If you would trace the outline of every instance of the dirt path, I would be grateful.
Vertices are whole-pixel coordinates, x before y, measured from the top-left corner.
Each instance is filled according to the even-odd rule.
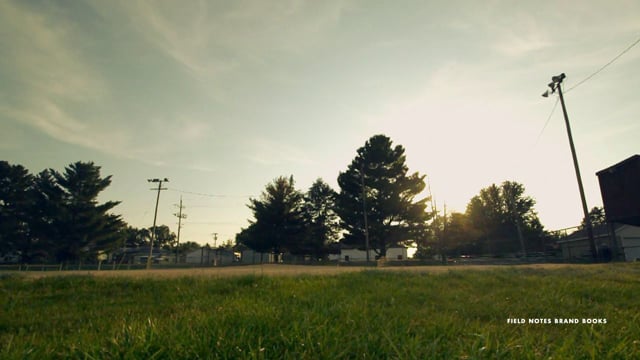
[[[463,265],[441,266],[409,266],[387,267],[328,266],[265,264],[261,265],[239,266],[210,268],[172,269],[134,270],[73,271],[13,272],[3,272],[18,274],[30,278],[38,278],[55,276],[88,275],[101,277],[164,278],[173,278],[193,276],[220,277],[251,275],[281,276],[310,275],[333,275],[351,272],[356,272],[365,270],[396,271],[430,273],[441,273],[451,271],[466,271],[471,270],[478,271],[505,268],[558,269],[572,267],[587,267],[601,266],[605,264],[580,265],[574,264],[534,264],[512,265]]]

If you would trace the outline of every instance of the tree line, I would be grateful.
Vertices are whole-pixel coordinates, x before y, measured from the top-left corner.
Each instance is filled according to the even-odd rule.
[[[237,235],[236,242],[259,252],[326,255],[339,238],[340,245],[364,249],[368,244],[378,257],[384,257],[388,249],[395,246],[417,246],[416,257],[427,258],[435,255],[454,256],[466,253],[479,254],[503,254],[545,250],[544,240],[548,237],[534,209],[535,200],[525,194],[525,187],[518,182],[506,181],[499,185],[493,184],[483,189],[471,199],[464,213],[456,212],[439,216],[429,195],[423,195],[426,186],[424,174],[410,173],[406,165],[405,149],[400,145],[394,146],[390,138],[384,135],[374,135],[359,149],[355,157],[345,170],[338,175],[339,192],[332,190],[322,179],[318,179],[305,194],[295,188],[293,176],[277,178],[268,184],[259,199],[250,199],[248,206],[254,213],[249,225]]]
[[[98,195],[111,184],[111,176],[101,177],[100,167],[91,162],[76,162],[69,165],[61,172],[51,169],[46,169],[33,176],[23,165],[13,165],[5,161],[0,161],[0,255],[17,255],[21,263],[42,262],[78,262],[94,260],[98,251],[108,251],[123,247],[137,247],[149,245],[152,229],[139,229],[128,225],[120,216],[111,212],[121,202],[117,201],[97,202]],[[172,248],[176,239],[175,234],[165,225],[156,226],[156,243],[159,247]],[[192,242],[181,244],[183,249],[192,248],[199,245]]]
[[[526,194],[522,184],[510,180],[484,188],[470,200],[464,212],[439,213],[430,197],[424,194],[426,175],[408,171],[404,146],[396,145],[386,135],[375,135],[368,139],[345,169],[338,174],[338,192],[319,178],[304,192],[295,188],[294,176],[280,176],[267,185],[259,197],[250,199],[247,205],[254,214],[248,225],[236,235],[236,246],[261,252],[288,253],[324,258],[336,245],[364,249],[367,243],[378,257],[384,257],[388,249],[395,246],[417,246],[416,257],[428,258],[434,255],[451,256],[466,254],[503,254],[545,250],[550,236],[544,229],[535,211],[535,200]],[[121,202],[117,201],[97,202],[98,194],[111,184],[111,176],[101,177],[99,166],[91,162],[74,162],[61,172],[48,168],[33,176],[22,166],[0,161],[0,254],[18,253],[22,262],[41,260],[62,262],[90,260],[95,257],[96,251],[149,245],[152,229],[139,229],[128,225],[121,217],[110,212]],[[176,237],[165,224],[156,227],[156,245],[175,250]],[[594,218],[604,218],[602,209],[596,208],[592,211]],[[182,249],[198,247],[195,242],[182,243]]]

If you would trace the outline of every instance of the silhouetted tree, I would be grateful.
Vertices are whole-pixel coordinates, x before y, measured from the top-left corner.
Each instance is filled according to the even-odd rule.
[[[176,234],[170,231],[170,228],[166,225],[156,225],[156,233],[154,241],[154,247],[161,247],[166,249],[170,249],[174,244],[177,238]],[[153,227],[148,228],[149,234],[153,232]]]
[[[605,211],[603,207],[596,206],[591,209],[588,214],[590,220],[593,227],[594,227],[606,224],[606,216]],[[580,227],[583,228],[586,226],[586,222],[584,218],[583,217]]]
[[[187,242],[182,242],[178,245],[178,249],[181,254],[187,253],[191,251],[196,250],[201,248],[201,245],[195,242],[191,241],[185,241]]]
[[[409,244],[427,235],[427,222],[431,216],[426,210],[427,197],[416,201],[413,199],[425,189],[424,176],[414,173],[409,175],[405,160],[404,148],[399,145],[392,147],[392,141],[386,135],[375,135],[368,140],[365,145],[357,150],[357,154],[345,172],[341,172],[338,177],[338,183],[341,189],[337,199],[337,211],[342,221],[342,225],[345,232],[343,241],[347,244],[355,245],[361,248],[365,247],[364,204],[366,208],[370,246],[379,256],[384,257],[388,248],[398,244]]]
[[[5,161],[0,161],[0,253],[5,253],[15,252],[19,253],[23,262],[29,261],[34,251],[34,240],[31,233],[31,216],[30,211],[32,206],[33,194],[33,177],[26,168],[20,165],[12,165]]]
[[[480,193],[472,198],[467,206],[466,215],[480,235],[479,241],[484,243],[484,252],[491,253],[501,253],[521,251],[523,246],[519,240],[520,234],[526,247],[539,245],[539,240],[544,232],[543,228],[534,209],[535,199],[525,195],[525,189],[523,185],[516,182],[506,181],[499,186],[493,184],[486,188],[481,189]]]
[[[446,223],[446,231],[445,244],[447,255],[457,256],[467,254],[477,253],[480,249],[477,241],[478,237],[478,232],[472,225],[468,217],[463,213],[453,212],[447,216]]]
[[[40,249],[47,257],[51,257],[55,255],[55,246],[59,243],[63,233],[61,217],[65,211],[63,199],[64,193],[61,187],[57,184],[53,170],[47,169],[40,172],[34,179],[33,200],[33,204],[31,212],[31,219],[32,235],[38,244]]]
[[[122,232],[124,240],[122,246],[128,248],[134,248],[144,246],[149,244],[150,231],[146,229],[141,229],[131,226],[127,226]]]
[[[329,243],[337,241],[340,229],[339,222],[339,218],[336,212],[336,193],[329,185],[319,178],[312,185],[304,197],[304,216],[307,233],[307,237],[304,246],[309,254],[312,254],[319,258],[324,256],[326,252],[326,247]]]
[[[293,176],[289,177],[278,177],[272,183],[268,184],[259,199],[250,199],[249,208],[253,211],[254,220],[250,220],[250,226],[237,235],[237,241],[256,251],[277,253],[284,252],[299,253],[303,250],[302,246],[305,238],[305,226],[302,209],[303,203],[303,194],[295,189]]]
[[[478,240],[480,236],[477,229],[473,225],[470,219],[466,214],[457,212],[452,212],[434,217],[430,227],[432,237],[426,242],[420,243],[414,257],[422,259],[430,258],[434,255],[457,256],[465,254],[474,254],[480,252],[479,244]]]
[[[104,178],[100,177],[100,167],[91,162],[77,162],[66,167],[63,175],[54,171],[54,177],[63,191],[62,204],[62,211],[58,218],[60,224],[61,236],[56,245],[57,249],[57,258],[62,261],[75,260],[82,260],[91,256],[95,250],[113,247],[120,237],[119,231],[124,224],[120,217],[107,212],[120,203],[111,201],[98,205],[97,198],[99,194],[111,184],[111,175]]]

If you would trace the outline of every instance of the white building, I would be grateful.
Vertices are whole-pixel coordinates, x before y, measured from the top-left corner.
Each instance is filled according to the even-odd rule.
[[[231,251],[223,249],[215,249],[207,247],[202,247],[202,248],[192,251],[186,254],[186,264],[209,266],[221,266],[230,265],[236,261],[237,261],[235,253]]]
[[[626,261],[640,261],[640,227],[628,225],[616,224],[615,229],[615,242],[611,241],[611,237],[608,230],[608,226],[605,225],[594,228],[594,239],[601,256],[603,249],[608,249],[613,253],[617,247],[618,255]],[[564,240],[558,241],[558,243],[561,247],[564,260],[588,259],[591,257],[589,241],[584,230],[580,230],[570,235]]]
[[[367,254],[366,250],[362,250],[357,248],[351,248],[343,247],[340,251],[339,260],[343,262],[359,262],[367,260]],[[386,256],[386,261],[402,261],[408,259],[407,248],[405,247],[392,247],[387,249]],[[374,249],[369,249],[369,261],[375,261],[377,255]],[[330,260],[336,260],[335,255],[330,257]]]

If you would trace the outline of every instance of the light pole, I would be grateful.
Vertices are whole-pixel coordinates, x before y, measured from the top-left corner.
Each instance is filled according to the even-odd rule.
[[[179,208],[179,212],[175,214],[174,215],[179,218],[177,219],[179,220],[178,225],[178,229],[176,247],[175,251],[176,255],[175,263],[178,264],[179,260],[179,255],[180,233],[182,224],[182,220],[187,218],[187,215],[182,213],[183,208],[182,199],[182,195],[180,198],[180,202],[178,206]]]
[[[146,268],[151,270],[153,245],[156,234],[156,223],[159,200],[160,192],[162,190],[166,190],[166,188],[162,188],[162,183],[170,181],[166,178],[162,179],[153,178],[155,179],[148,179],[147,181],[151,183],[158,183],[158,187],[150,190],[157,190],[157,195],[155,208],[154,217],[150,247]]]
[[[597,260],[597,249],[595,245],[595,241],[593,235],[593,231],[585,196],[580,172],[576,153],[573,141],[570,125],[562,91],[562,82],[566,76],[563,72],[562,74],[552,77],[552,82],[548,84],[552,95],[557,89],[558,92],[563,111],[564,118],[571,151],[576,175],[579,189],[584,216],[585,226],[589,242],[590,251],[594,260]],[[550,96],[549,89],[541,96],[546,97]]]
[[[217,248],[217,237],[218,233],[212,233],[214,240],[214,253],[213,266],[217,266],[218,249]]]
[[[366,255],[366,261],[368,266],[370,260],[369,239],[368,223],[367,212],[366,197],[366,193],[364,179],[364,163],[362,163],[361,168],[360,177],[361,175],[362,197],[363,208],[364,224],[365,245]]]

